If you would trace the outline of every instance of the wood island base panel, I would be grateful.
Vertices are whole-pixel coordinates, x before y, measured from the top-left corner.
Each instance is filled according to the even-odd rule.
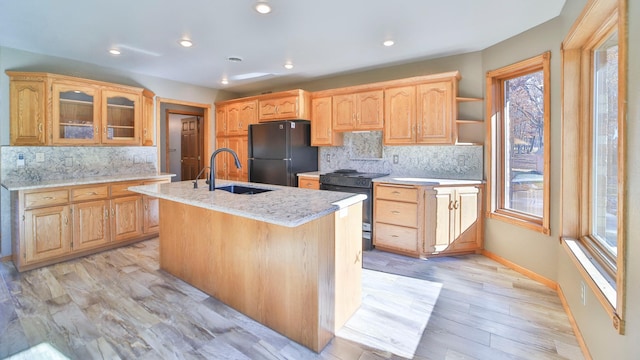
[[[248,316],[316,352],[320,352],[361,304],[361,280],[362,254],[360,246],[361,230],[361,202],[295,227],[283,226],[169,200],[160,199],[160,268],[198,288]]]

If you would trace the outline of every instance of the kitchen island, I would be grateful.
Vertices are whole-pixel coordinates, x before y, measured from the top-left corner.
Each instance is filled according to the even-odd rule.
[[[252,195],[231,193],[223,190],[209,191],[203,180],[197,190],[190,181],[133,187],[129,190],[160,198],[160,267],[248,316],[312,350],[319,352],[357,309],[361,301],[361,233],[362,195],[268,185],[217,180],[217,187],[234,184],[272,190]]]

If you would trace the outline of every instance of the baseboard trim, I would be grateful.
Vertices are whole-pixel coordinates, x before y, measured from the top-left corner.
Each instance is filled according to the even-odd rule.
[[[564,310],[567,315],[581,350],[586,360],[592,360],[592,358],[576,322],[569,307],[565,297],[558,283],[523,267],[512,262],[496,254],[486,250],[482,250],[481,254],[503,265],[548,287],[556,291]]]
[[[495,261],[508,267],[517,272],[545,285],[546,286],[554,290],[558,290],[558,284],[554,281],[547,278],[534,272],[503,258],[496,254],[486,250],[482,250],[482,255],[483,255]]]
[[[589,352],[585,342],[569,307],[563,292],[559,284],[557,288],[557,293],[559,297],[563,307],[568,317],[573,330],[582,352],[586,360],[593,360]]]
[[[8,256],[0,257],[0,262],[10,261],[12,259],[12,255],[6,255]]]

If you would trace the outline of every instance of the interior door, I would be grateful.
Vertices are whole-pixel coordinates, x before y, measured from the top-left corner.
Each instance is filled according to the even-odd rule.
[[[181,134],[181,181],[194,180],[201,168],[201,157],[200,124],[199,117],[190,117],[182,119]]]

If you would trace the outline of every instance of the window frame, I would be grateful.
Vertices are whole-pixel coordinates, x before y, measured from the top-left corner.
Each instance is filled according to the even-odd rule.
[[[625,256],[624,219],[626,203],[624,196],[625,186],[625,166],[626,162],[625,149],[626,96],[627,50],[626,18],[626,0],[590,0],[562,43],[562,65],[563,69],[562,86],[563,119],[562,124],[562,158],[563,164],[561,180],[561,227],[560,232],[562,244],[585,281],[593,291],[600,303],[612,319],[613,326],[620,334],[624,334],[624,316],[626,277],[625,272]],[[593,217],[593,191],[592,187],[593,161],[594,64],[593,52],[609,38],[616,30],[618,34],[618,180],[617,256],[612,257],[591,234]]]
[[[539,55],[507,66],[496,70],[488,71],[486,76],[487,118],[487,139],[489,159],[488,163],[489,175],[487,182],[488,195],[487,200],[487,217],[499,220],[548,235],[550,234],[550,117],[551,106],[550,63],[551,51]],[[504,82],[508,80],[542,70],[544,91],[543,98],[544,103],[543,116],[543,141],[544,145],[543,164],[543,213],[541,217],[504,207],[505,171],[504,117],[503,111],[504,105]]]

